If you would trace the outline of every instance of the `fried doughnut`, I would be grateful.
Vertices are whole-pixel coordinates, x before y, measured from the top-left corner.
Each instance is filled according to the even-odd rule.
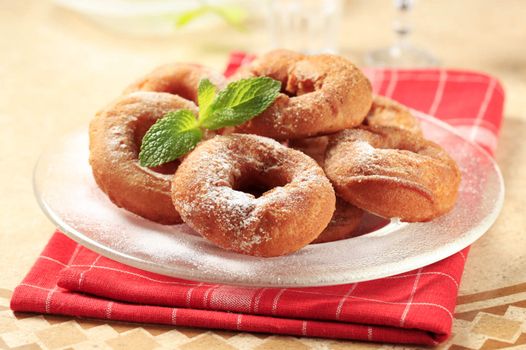
[[[286,147],[273,140],[255,135],[232,134],[227,136],[217,136],[200,144],[181,164],[174,177],[172,188],[172,198],[175,207],[185,222],[203,236],[222,248],[244,254],[266,257],[278,256],[295,252],[317,238],[330,221],[335,208],[335,196],[333,188],[320,167],[312,159],[300,152]]]
[[[297,139],[289,140],[288,146],[292,148],[300,151],[304,153],[314,159],[319,165],[323,167],[325,157],[325,153],[329,140],[328,136],[318,136],[309,138]]]
[[[187,63],[173,63],[158,67],[144,77],[134,83],[127,88],[124,93],[127,94],[136,91],[145,91],[164,92],[178,95],[197,104],[197,93],[200,80],[206,78],[221,89],[225,84],[225,79],[222,74],[218,73],[211,69],[200,65]]]
[[[422,133],[418,119],[412,115],[408,108],[395,101],[385,97],[375,95],[373,98],[372,106],[367,116],[364,121],[364,125],[377,126],[381,126],[396,127],[417,134],[421,135]]]
[[[336,208],[330,222],[318,238],[310,243],[324,243],[353,237],[356,229],[359,225],[364,212],[362,210],[336,196]],[[328,136],[318,136],[309,138],[289,140],[288,146],[304,153],[315,160],[319,165],[323,167],[325,156],[325,152],[329,140]]]
[[[250,65],[239,72],[233,79],[244,78],[254,76],[267,76],[280,81],[282,85],[282,91],[272,105],[261,114],[241,125],[236,127],[236,132],[257,134],[281,140],[286,139],[295,139],[330,133],[357,126],[361,124],[370,108],[372,99],[371,84],[362,72],[349,61],[342,57],[331,55],[320,55],[308,56],[285,50],[275,50],[256,60]]]
[[[136,92],[122,97],[98,113],[90,124],[90,161],[94,177],[98,185],[108,196],[113,203],[147,219],[164,224],[174,224],[183,222],[171,202],[171,181],[176,168],[179,163],[175,161],[155,169],[141,167],[138,162],[138,155],[143,136],[155,121],[163,116],[166,112],[182,109],[188,109],[197,113],[197,108],[194,103],[179,96],[166,93],[144,92]]]
[[[362,210],[336,196],[336,208],[329,224],[313,243],[324,243],[353,237],[355,230],[359,225],[364,212]],[[323,168],[325,157],[325,152],[329,140],[328,136],[318,136],[309,138],[290,140],[288,146],[304,153],[312,158]]]
[[[336,199],[336,209],[328,225],[324,230],[311,244],[316,243],[323,243],[341,240],[353,237],[356,235],[356,230],[360,224],[364,213],[363,210],[343,200],[337,196]]]
[[[338,195],[347,201],[365,210],[386,218],[397,217],[406,222],[428,221],[449,211],[455,205],[460,179],[460,172],[454,160],[438,145],[419,136],[395,127],[368,127],[341,131],[331,136],[327,150],[324,167],[326,174],[333,184]]]
[[[385,126],[396,127],[420,135],[422,134],[418,119],[412,115],[406,107],[390,99],[376,95],[373,98],[373,102],[370,110],[363,123],[364,125],[379,126]],[[313,158],[319,165],[323,167],[325,157],[325,153],[329,140],[328,136],[318,136],[306,138],[288,140],[289,147],[299,150]]]

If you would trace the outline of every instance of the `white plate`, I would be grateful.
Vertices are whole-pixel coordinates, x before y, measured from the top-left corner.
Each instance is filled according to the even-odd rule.
[[[335,285],[375,279],[405,272],[427,265],[452,255],[472,243],[488,230],[495,220],[502,206],[504,193],[503,180],[497,165],[484,150],[460,137],[452,127],[432,117],[418,113],[426,137],[442,145],[458,162],[463,176],[457,203],[451,212],[431,222],[410,224],[395,222],[371,233],[350,239],[308,246],[289,256],[273,258],[257,258],[224,251],[200,237],[186,225],[165,226],[150,222],[116,207],[95,184],[88,161],[88,135],[86,129],[67,135],[43,154],[35,169],[34,182],[36,196],[43,210],[62,231],[77,242],[107,257],[138,268],[166,275],[205,282],[270,287]]]

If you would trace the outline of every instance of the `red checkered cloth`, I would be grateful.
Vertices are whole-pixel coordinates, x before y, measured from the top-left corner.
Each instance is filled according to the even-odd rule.
[[[101,256],[79,245],[57,231],[31,270],[15,291],[10,305],[14,311],[33,312],[125,321],[304,336],[432,345],[442,342],[450,335],[457,292],[464,266],[467,249],[441,261],[417,270],[378,280],[344,285],[308,288],[251,288],[203,283],[167,277],[124,265]],[[415,70],[366,70],[376,92],[394,98],[411,107],[436,116],[454,125],[468,137],[490,150],[494,150],[501,121],[504,96],[503,89],[495,78],[479,73],[443,69]],[[226,70],[229,75],[243,62],[248,62],[250,58],[241,53],[234,53]]]

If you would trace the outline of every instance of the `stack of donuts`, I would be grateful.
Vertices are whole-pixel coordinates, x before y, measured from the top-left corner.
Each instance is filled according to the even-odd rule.
[[[154,123],[168,112],[183,109],[198,111],[197,90],[200,79],[207,78],[220,88],[228,83],[222,75],[202,66],[190,64],[173,64],[160,67],[126,89],[123,95],[98,113],[90,124],[90,161],[97,184],[116,205],[145,218],[163,224],[187,224],[209,241],[222,248],[244,254],[266,257],[290,254],[311,243],[329,242],[355,236],[365,211],[384,218],[398,218],[407,222],[429,221],[451,210],[456,200],[460,179],[458,166],[442,147],[424,138],[417,119],[403,106],[389,99],[373,95],[370,83],[361,71],[345,58],[332,55],[306,55],[284,50],[276,50],[266,54],[241,69],[230,80],[261,76],[270,77],[281,82],[281,94],[267,110],[241,125],[207,133],[194,150],[177,160],[155,168],[146,168],[139,165],[138,156],[143,136]]]

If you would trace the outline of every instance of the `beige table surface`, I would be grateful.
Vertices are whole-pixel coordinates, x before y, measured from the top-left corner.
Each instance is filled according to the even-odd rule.
[[[41,150],[56,138],[88,121],[97,109],[119,94],[126,85],[158,64],[173,61],[196,61],[221,69],[231,49],[243,49],[257,52],[267,49],[268,42],[261,26],[243,35],[222,27],[210,33],[162,38],[136,38],[109,32],[74,14],[53,6],[49,1],[0,0],[0,314],[0,348],[48,349],[63,348],[88,349],[109,347],[115,349],[158,348],[211,349],[340,349],[354,347],[378,348],[383,345],[314,339],[141,325],[82,321],[62,317],[31,315],[14,315],[8,309],[10,294],[33,263],[52,233],[54,227],[41,212],[33,197],[31,182],[32,168]],[[432,48],[446,66],[483,70],[499,77],[507,92],[505,116],[497,158],[504,175],[507,188],[505,205],[497,222],[487,234],[473,245],[463,278],[454,325],[454,335],[443,347],[452,349],[526,346],[526,172],[526,1],[481,1],[425,0],[415,10],[416,42]],[[344,33],[345,45],[356,58],[366,50],[389,43],[391,9],[389,0],[357,1],[348,2]]]

